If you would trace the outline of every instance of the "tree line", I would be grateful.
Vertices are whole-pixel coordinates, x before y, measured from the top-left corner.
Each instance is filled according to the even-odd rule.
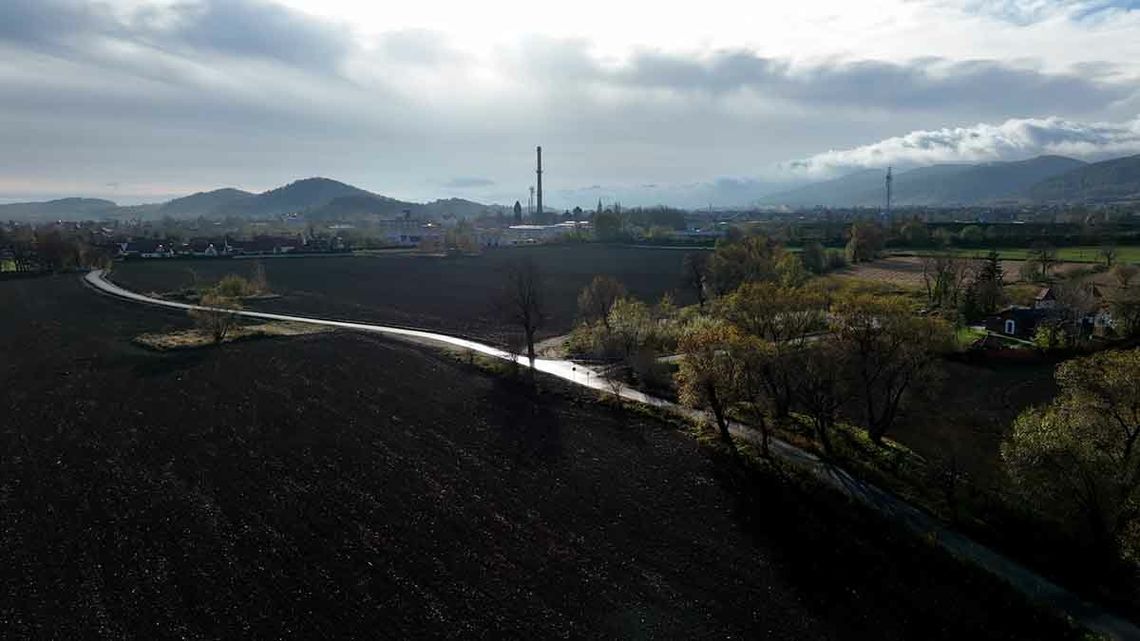
[[[20,273],[51,273],[107,266],[111,259],[111,254],[107,249],[96,244],[86,229],[70,229],[62,225],[48,225],[40,227],[20,226],[9,228],[0,225],[0,261],[1,268]]]
[[[809,434],[824,457],[840,456],[836,436],[862,432],[873,446],[885,447],[907,407],[937,401],[941,382],[946,375],[945,356],[954,350],[953,321],[915,301],[872,287],[801,276],[781,245],[762,235],[747,234],[722,243],[716,249],[685,261],[685,281],[700,294],[696,305],[680,308],[667,296],[653,305],[634,299],[616,279],[597,275],[578,295],[579,322],[566,345],[573,356],[605,359],[616,366],[616,376],[655,391],[670,387],[682,403],[708,413],[720,439],[735,452],[741,435],[751,431],[762,456],[767,456],[775,434]],[[1013,510],[1033,505],[1035,514],[1086,545],[1104,562],[1114,562],[1140,551],[1140,364],[1140,350],[1104,352],[1060,364],[1056,374],[1061,393],[1049,404],[1024,411],[1003,441],[1001,459]],[[990,310],[1003,302],[1001,264],[994,256],[967,266],[949,263],[930,264],[925,297],[953,309],[964,304]],[[527,355],[534,359],[533,337],[545,317],[540,271],[532,261],[512,266],[503,298],[512,302],[507,318],[525,331]],[[677,365],[674,374],[661,362],[664,355]]]

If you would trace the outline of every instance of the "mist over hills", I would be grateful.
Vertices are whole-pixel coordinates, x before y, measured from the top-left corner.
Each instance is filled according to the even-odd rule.
[[[939,206],[972,205],[1005,202],[1028,202],[1033,200],[1032,189],[1043,181],[1087,167],[1085,162],[1060,156],[1042,156],[1023,161],[976,164],[945,164],[928,166],[895,173],[893,187],[893,203],[900,205]],[[884,205],[884,172],[880,170],[862,170],[842,177],[771,195],[763,199],[763,203],[804,207],[817,206],[859,206],[872,207]]]
[[[307,178],[258,194],[232,188],[201,192],[162,203],[121,207],[110,200],[71,198],[41,202],[0,205],[0,220],[39,222],[70,219],[177,218],[211,217],[269,218],[298,213],[311,220],[346,220],[371,217],[395,217],[407,214],[418,217],[439,217],[449,214],[461,217],[472,217],[501,210],[501,208],[456,198],[423,203],[404,201],[380,195],[337,181],[325,178]]]
[[[161,203],[122,207],[107,199],[69,198],[40,202],[0,205],[0,220],[39,222],[66,220],[189,218],[272,218],[296,213],[311,221],[356,220],[399,217],[436,218],[448,215],[467,218],[506,211],[506,207],[453,198],[421,203],[399,200],[326,178],[307,178],[258,194],[232,188],[202,192]],[[893,204],[942,207],[1005,204],[1090,203],[1140,199],[1140,154],[1093,163],[1060,156],[1042,156],[1022,161],[975,164],[940,164],[896,172],[893,185]],[[880,207],[884,205],[884,171],[879,169],[869,169],[769,195],[751,202],[763,205],[799,207]]]
[[[70,218],[100,218],[111,217],[118,207],[116,203],[108,200],[85,198],[66,198],[42,202],[18,203],[0,205],[0,220],[43,221]]]

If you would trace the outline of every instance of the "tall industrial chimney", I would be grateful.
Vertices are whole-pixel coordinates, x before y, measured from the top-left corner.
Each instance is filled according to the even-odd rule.
[[[892,167],[889,166],[885,177],[886,193],[886,201],[885,214],[889,217],[891,213],[892,201],[892,186],[893,180],[892,171]]]
[[[541,221],[543,214],[543,210],[542,171],[542,150],[541,146],[537,146],[537,167],[536,171],[537,179],[537,202],[536,217]]]

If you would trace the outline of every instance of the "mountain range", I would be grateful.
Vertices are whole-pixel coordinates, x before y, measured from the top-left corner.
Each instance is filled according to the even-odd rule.
[[[43,202],[0,205],[0,220],[36,221],[141,218],[147,219],[213,217],[268,218],[297,213],[312,221],[340,221],[408,215],[417,218],[438,218],[449,214],[465,218],[506,211],[503,207],[454,198],[421,203],[398,200],[326,178],[307,178],[258,194],[231,188],[203,192],[157,204],[122,206],[106,199],[68,198]],[[892,203],[899,206],[961,206],[1003,204],[1088,203],[1140,200],[1140,154],[1093,163],[1060,156],[1041,156],[1023,161],[974,164],[939,164],[894,173]],[[754,199],[755,204],[797,207],[880,207],[885,204],[884,173],[880,170],[862,170],[843,176]]]
[[[991,204],[1036,204],[1066,202],[1077,203],[1140,199],[1140,155],[1092,163],[1059,156],[1041,156],[1023,161],[974,164],[940,164],[894,173],[892,203],[896,205],[939,206],[960,206]],[[885,204],[884,172],[880,170],[861,170],[844,176],[773,194],[760,199],[761,204],[800,207],[825,206],[836,207],[853,206],[876,207]]]
[[[214,217],[269,218],[298,213],[310,220],[350,220],[371,217],[396,217],[407,213],[416,218],[436,218],[449,214],[459,217],[472,217],[500,211],[501,207],[455,198],[424,203],[403,201],[380,195],[327,178],[307,178],[258,194],[231,188],[197,193],[162,203],[130,206],[120,206],[110,200],[70,198],[43,202],[0,205],[0,220],[41,221],[87,219],[144,218],[148,219]]]

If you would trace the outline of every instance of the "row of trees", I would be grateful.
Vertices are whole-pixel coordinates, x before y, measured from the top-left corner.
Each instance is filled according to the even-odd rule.
[[[689,254],[684,261],[686,281],[696,295],[699,306],[678,312],[669,298],[652,307],[629,297],[621,283],[599,275],[578,296],[580,324],[568,343],[572,352],[621,360],[639,379],[654,374],[658,355],[676,350],[681,357],[676,382],[681,400],[712,412],[723,439],[732,444],[730,422],[734,417],[758,428],[766,450],[772,422],[790,422],[796,411],[808,417],[825,451],[831,452],[831,433],[842,409],[860,415],[873,441],[882,442],[907,400],[935,379],[937,355],[950,346],[950,326],[937,319],[917,316],[903,298],[837,290],[808,283],[811,275],[802,258],[764,236],[755,234],[734,236],[719,244],[715,251]],[[532,297],[513,284],[507,287],[511,319],[526,330],[534,305],[527,303]],[[507,283],[518,283],[518,274],[532,271],[514,269]],[[816,263],[814,268],[825,272],[828,263]]]
[[[724,441],[732,443],[727,417],[735,416],[759,430],[766,451],[771,421],[788,423],[794,410],[806,417],[825,452],[832,452],[831,434],[842,411],[859,418],[874,443],[882,443],[905,403],[920,391],[929,391],[938,376],[938,355],[950,348],[952,334],[948,325],[938,319],[915,315],[906,300],[888,296],[845,292],[836,297],[810,288],[787,288],[773,282],[748,282],[715,304],[710,314],[687,326],[680,339],[681,365],[676,377],[680,398],[691,406],[711,410]]]
[[[19,227],[8,230],[0,225],[0,256],[11,263],[11,269],[21,273],[42,272],[57,272],[106,266],[110,261],[110,253],[94,245],[87,234],[54,226],[46,226],[41,228]]]
[[[680,401],[711,414],[721,438],[734,448],[733,422],[756,429],[762,451],[767,454],[774,428],[809,429],[827,455],[835,454],[835,431],[841,420],[862,426],[873,443],[882,443],[892,432],[907,405],[934,392],[943,374],[941,355],[952,348],[952,327],[936,315],[917,314],[908,299],[850,288],[836,288],[818,280],[791,286],[782,282],[767,240],[756,236],[731,253],[757,262],[731,271],[740,284],[723,294],[711,286],[705,304],[679,311],[667,300],[653,307],[630,298],[622,284],[599,276],[579,294],[580,332],[632,365],[640,354],[656,356],[676,349],[680,359],[675,381]],[[1101,353],[1061,364],[1056,373],[1061,392],[1051,404],[1022,413],[1002,447],[1002,458],[1014,487],[1026,500],[1114,560],[1121,551],[1133,551],[1140,536],[1140,429],[1140,350]],[[534,358],[533,335],[545,317],[540,274],[533,262],[525,261],[511,266],[504,295],[508,317],[528,336],[528,355]],[[990,258],[973,267],[968,278],[957,277],[958,267],[931,267],[930,296],[964,300],[1000,299],[1001,263]],[[951,276],[934,276],[943,269]]]
[[[683,261],[683,277],[685,285],[697,297],[701,311],[710,299],[726,295],[747,282],[765,281],[778,282],[787,287],[799,287],[811,278],[845,266],[847,262],[843,254],[837,250],[829,250],[816,243],[808,244],[799,254],[788,251],[782,244],[762,235],[733,235],[719,242],[714,252],[693,252],[686,255]]]

